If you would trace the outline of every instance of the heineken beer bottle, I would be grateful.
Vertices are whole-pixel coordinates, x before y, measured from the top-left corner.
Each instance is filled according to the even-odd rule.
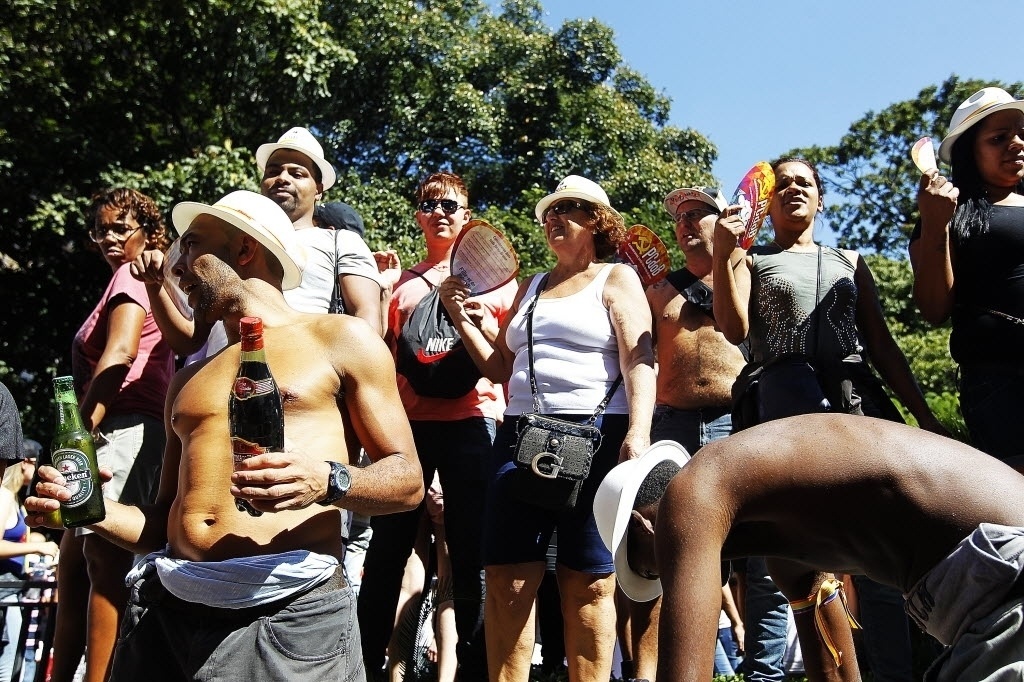
[[[84,428],[77,401],[72,376],[61,376],[53,380],[57,414],[57,425],[52,444],[52,466],[57,469],[64,478],[71,496],[69,500],[61,503],[60,512],[64,527],[71,528],[88,525],[101,521],[106,517],[94,444],[91,434]]]
[[[280,392],[267,363],[264,347],[262,319],[255,317],[245,317],[240,320],[241,356],[240,368],[233,385],[229,401],[230,434],[235,468],[248,457],[271,451],[281,452],[284,448],[284,430],[283,407]],[[236,498],[236,505],[240,511],[245,511],[254,516],[263,514],[246,501]]]

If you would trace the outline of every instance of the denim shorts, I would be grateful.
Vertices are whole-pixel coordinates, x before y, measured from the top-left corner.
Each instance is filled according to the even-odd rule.
[[[608,574],[614,571],[612,556],[600,538],[593,512],[593,503],[597,488],[605,476],[618,462],[619,453],[628,425],[628,415],[606,415],[601,416],[597,423],[603,434],[602,444],[595,454],[589,475],[582,485],[574,508],[562,511],[551,511],[522,502],[513,495],[509,488],[509,474],[516,466],[513,461],[516,442],[518,416],[508,416],[498,429],[493,451],[494,474],[488,489],[485,513],[484,540],[484,565],[497,565],[547,561],[548,546],[554,530],[558,529],[557,563],[577,571],[594,574]],[[565,419],[577,419],[574,415],[553,415]]]

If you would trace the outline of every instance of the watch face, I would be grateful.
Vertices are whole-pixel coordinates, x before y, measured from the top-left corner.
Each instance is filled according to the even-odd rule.
[[[351,484],[351,477],[347,467],[337,463],[332,463],[332,477],[338,493],[343,494],[348,492]]]

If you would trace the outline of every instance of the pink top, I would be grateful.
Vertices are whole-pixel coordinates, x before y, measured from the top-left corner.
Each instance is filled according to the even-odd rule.
[[[144,284],[132,277],[129,271],[129,263],[117,269],[98,304],[80,328],[72,343],[72,366],[76,385],[82,395],[88,390],[96,366],[106,346],[111,301],[127,299],[143,308],[146,313],[137,356],[129,371],[115,400],[108,408],[107,415],[132,414],[143,414],[162,420],[165,397],[174,369],[174,354],[168,344],[164,341],[152,315],[149,299]]]
[[[505,392],[503,386],[494,384],[486,378],[481,378],[474,390],[459,398],[451,399],[418,396],[403,376],[399,374],[397,378],[401,398],[409,419],[420,421],[452,421],[480,416],[500,420],[505,410]],[[431,290],[423,278],[406,270],[395,287],[389,307],[389,328],[392,339],[399,334],[404,323],[412,313],[417,303]],[[511,306],[518,288],[518,283],[514,280],[496,290],[473,298],[494,316],[500,325]],[[422,262],[413,267],[435,285],[448,276],[447,270],[443,275],[436,270],[428,269],[429,263]]]

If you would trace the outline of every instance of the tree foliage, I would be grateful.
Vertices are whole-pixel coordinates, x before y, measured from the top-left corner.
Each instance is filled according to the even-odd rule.
[[[899,258],[905,257],[907,242],[917,217],[916,196],[920,173],[912,163],[909,149],[923,136],[932,136],[937,147],[957,107],[972,94],[983,87],[996,85],[1017,96],[1024,92],[1024,85],[1018,82],[1010,85],[992,81],[965,80],[952,76],[938,86],[929,86],[921,90],[915,98],[895,103],[879,112],[870,111],[854,123],[836,145],[793,150],[790,154],[806,157],[816,164],[826,189],[826,197],[839,197],[827,204],[826,215],[842,246],[855,249],[863,249]]]
[[[70,338],[102,290],[110,271],[88,247],[82,209],[92,192],[104,185],[127,184],[152,195],[166,210],[182,199],[212,201],[232,189],[257,186],[253,150],[295,124],[313,128],[339,172],[340,182],[325,198],[348,200],[364,214],[370,248],[396,247],[405,262],[414,262],[422,253],[422,240],[412,218],[411,196],[418,181],[431,170],[450,169],[466,178],[477,214],[504,228],[519,250],[526,273],[544,266],[549,257],[532,214],[532,205],[564,175],[579,172],[601,183],[628,220],[653,225],[671,242],[659,199],[675,186],[710,183],[715,148],[698,132],[667,125],[670,101],[623,62],[610,28],[594,20],[573,20],[548,28],[537,0],[509,0],[495,13],[479,0],[174,0],[164,3],[112,3],[95,0],[0,0],[0,175],[7,189],[0,213],[5,236],[0,283],[9,303],[7,331],[0,340],[0,376],[19,400],[30,436],[49,431],[49,375],[66,369]]]

